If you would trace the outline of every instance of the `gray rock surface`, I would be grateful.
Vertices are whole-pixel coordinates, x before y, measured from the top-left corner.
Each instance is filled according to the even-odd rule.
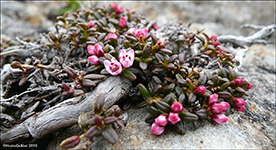
[[[252,45],[244,57],[244,64],[240,71],[243,77],[255,85],[250,91],[246,101],[246,106],[247,110],[243,113],[241,112],[230,115],[227,123],[220,125],[214,125],[207,122],[196,131],[189,129],[185,135],[179,135],[169,130],[160,136],[157,136],[151,133],[150,125],[144,122],[147,113],[145,109],[131,109],[126,112],[129,114],[129,119],[125,128],[118,130],[120,139],[118,144],[112,145],[100,138],[96,138],[91,147],[97,149],[191,149],[209,149],[213,148],[220,149],[275,149],[276,145],[275,134],[275,128],[276,124],[275,115],[275,80],[275,33],[270,45]],[[149,20],[154,20],[157,16],[157,24],[161,26],[168,21],[181,21],[185,23],[194,22],[191,27],[194,30],[205,28],[206,33],[210,36],[214,34],[218,35],[227,34],[248,36],[255,32],[253,29],[240,29],[240,25],[247,24],[266,25],[275,24],[275,2],[256,2],[252,1],[238,2],[172,2],[137,2],[118,2],[118,5],[126,8],[130,8],[148,16]],[[2,7],[1,14],[1,28],[1,38],[12,39],[16,36],[37,36],[37,28],[50,29],[53,24],[44,16],[65,5],[65,2],[47,2],[43,3],[25,2],[1,2]],[[79,135],[84,132],[77,126],[63,129],[57,132],[54,140],[49,144],[48,149],[59,149],[60,142],[66,138],[76,134]],[[42,18],[33,22],[31,18],[39,16]],[[99,5],[103,4],[108,4],[112,2],[99,2]]]

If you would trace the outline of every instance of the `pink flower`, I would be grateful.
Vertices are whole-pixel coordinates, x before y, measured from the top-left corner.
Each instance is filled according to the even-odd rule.
[[[118,37],[115,33],[109,33],[106,38],[106,40],[108,40],[112,37],[116,39],[117,41]]]
[[[213,46],[216,48],[219,44],[220,45],[222,44],[218,41],[214,42]]]
[[[206,90],[206,88],[205,87],[201,85],[202,86],[198,86],[194,91],[194,93],[200,94],[204,94]]]
[[[165,127],[160,126],[155,122],[154,122],[151,127],[152,132],[156,135],[160,135],[160,134],[164,133],[165,129]]]
[[[136,30],[136,28],[132,27],[131,28],[130,27],[126,33],[126,35],[129,33],[133,34],[133,36]]]
[[[135,38],[139,40],[139,37],[142,36],[145,38],[146,38],[148,31],[148,29],[144,28],[142,29],[136,29],[134,33]]]
[[[174,101],[171,107],[171,110],[176,113],[179,113],[183,111],[183,106],[180,102]]]
[[[249,82],[248,83],[248,87],[244,88],[247,90],[251,89],[253,86],[253,84]]]
[[[106,69],[107,72],[114,76],[115,76],[121,73],[122,71],[122,67],[120,63],[116,60],[117,59],[113,57],[111,60],[111,62],[108,60],[104,60],[104,65]]]
[[[103,47],[99,44],[97,43],[93,46],[89,45],[87,48],[89,54],[91,55],[95,55],[99,57],[103,57],[105,53]]]
[[[241,78],[237,78],[235,79],[231,82],[234,86],[238,86],[242,85],[243,81],[243,79]]]
[[[88,59],[92,65],[99,65],[100,64],[99,59],[97,56],[93,55],[94,56],[89,56]]]
[[[218,95],[217,94],[213,94],[208,97],[207,105],[211,106],[212,104],[217,103],[218,97]]]
[[[93,20],[90,20],[88,23],[88,28],[92,28],[93,27],[97,28],[95,25]]]
[[[169,115],[168,121],[169,120],[174,126],[177,122],[181,121],[181,120],[178,115],[178,113],[174,113],[170,112]]]
[[[228,122],[228,117],[221,113],[217,114],[215,114],[211,115],[211,120],[217,124],[222,124],[226,122],[227,120]]]
[[[121,17],[119,21],[119,27],[122,28],[126,27],[126,18],[125,17]]]
[[[159,28],[156,24],[155,22],[152,26],[153,29],[156,30]]]
[[[117,3],[112,3],[111,6],[117,14],[119,14],[123,12],[124,11],[122,7],[118,7]]]
[[[233,106],[237,111],[241,111],[241,112],[245,111],[245,107],[244,106],[246,103],[242,98],[238,97],[234,99],[233,102]]]
[[[122,49],[119,55],[119,60],[123,67],[128,68],[130,68],[132,65],[134,61],[134,50],[131,49],[131,50],[127,52],[123,49]]]
[[[210,108],[211,112],[214,113],[221,113],[223,108],[222,105],[221,105],[217,103],[213,104]]]
[[[162,114],[160,115],[156,118],[155,119],[155,124],[156,122],[159,126],[163,126],[163,127],[167,125],[168,123],[168,121],[167,116],[166,116]]]
[[[229,103],[227,102],[219,102],[218,104],[222,106],[222,112],[225,112],[229,107]]]
[[[212,37],[208,39],[211,40],[217,41],[217,36],[213,35],[214,36],[210,36]]]

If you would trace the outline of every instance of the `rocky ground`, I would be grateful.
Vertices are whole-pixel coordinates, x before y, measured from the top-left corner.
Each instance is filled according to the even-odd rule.
[[[275,115],[275,80],[275,33],[271,39],[271,43],[267,45],[257,44],[251,46],[247,52],[243,60],[243,65],[239,70],[243,77],[255,85],[250,91],[246,106],[247,110],[243,113],[236,113],[230,116],[228,122],[217,126],[207,123],[202,127],[195,131],[191,129],[186,132],[183,136],[167,131],[160,137],[153,135],[150,131],[150,126],[144,122],[146,115],[145,109],[138,110],[134,109],[128,110],[129,118],[127,126],[119,131],[119,143],[112,145],[99,138],[94,141],[92,147],[98,149],[108,148],[121,149],[145,149],[149,148],[156,149],[181,149],[185,148],[190,149],[222,148],[235,149],[275,149],[276,145],[275,134],[275,128],[276,124]],[[161,26],[170,21],[181,21],[184,23],[193,23],[191,27],[194,31],[205,28],[205,32],[209,35],[230,35],[245,36],[252,35],[257,30],[247,29],[241,29],[240,26],[244,24],[267,25],[275,24],[275,2],[246,2],[194,2],[190,1],[182,2],[138,2],[118,2],[118,5],[126,8],[130,8],[148,16],[150,20],[157,19],[157,25]],[[67,2],[1,2],[1,42],[13,39],[16,37],[23,38],[29,37],[33,38],[37,37],[40,33],[53,31],[54,19],[59,10],[67,6]],[[60,142],[71,135],[81,133],[77,126],[60,130],[49,145],[47,149],[59,149]],[[109,2],[100,2],[99,5],[111,3]],[[84,2],[83,7],[91,4]]]

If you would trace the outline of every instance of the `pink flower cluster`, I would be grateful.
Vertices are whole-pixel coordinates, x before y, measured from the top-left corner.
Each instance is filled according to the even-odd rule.
[[[129,68],[133,65],[135,54],[134,55],[134,50],[132,50],[132,49],[127,52],[123,49],[122,49],[119,55],[119,63],[114,56],[111,60],[112,61],[106,60],[104,60],[104,65],[106,69],[107,72],[114,76],[115,76],[122,73],[124,67],[125,68]]]
[[[151,127],[152,132],[156,135],[160,135],[160,134],[164,133],[165,129],[165,127],[168,123],[168,121],[172,123],[174,126],[177,122],[181,121],[181,120],[178,114],[179,113],[183,111],[183,106],[180,102],[176,102],[176,101],[172,104],[171,108],[172,112],[170,112],[168,117],[162,114],[157,117],[154,122]]]
[[[89,58],[88,59],[92,65],[98,65],[100,64],[99,59],[99,58],[104,56],[105,53],[103,47],[99,44],[97,43],[93,46],[89,45],[87,48],[88,53],[92,56],[87,57]]]
[[[139,39],[139,38],[141,35],[144,39],[145,38],[147,37],[148,29],[144,28],[143,29],[139,29],[132,27],[126,32],[126,34],[130,33],[134,35],[136,39],[140,40]]]
[[[218,98],[218,95],[217,94],[213,94],[208,97],[207,105],[210,107],[211,114],[212,112],[211,119],[212,121],[218,124],[221,124],[226,122],[227,120],[228,122],[228,117],[225,116],[222,112],[226,111],[229,107],[229,104],[226,102],[221,102],[217,103],[218,101],[217,102]]]
[[[117,3],[112,3],[111,6],[117,14],[119,14],[123,13],[124,10],[123,7],[118,7]]]

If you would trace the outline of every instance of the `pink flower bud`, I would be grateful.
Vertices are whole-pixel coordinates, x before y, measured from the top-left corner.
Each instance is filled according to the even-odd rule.
[[[116,39],[117,41],[118,37],[115,33],[109,33],[106,38],[106,40],[108,40],[112,37]]]
[[[87,50],[90,55],[96,55],[94,51],[94,46],[90,45],[88,45]]]
[[[164,133],[165,129],[165,127],[160,126],[155,122],[154,122],[151,127],[152,132],[156,135],[160,135],[160,134]]]
[[[166,116],[162,114],[160,115],[156,118],[155,119],[155,124],[156,122],[159,126],[163,126],[163,127],[167,125],[168,123],[168,121],[167,116]]]
[[[234,108],[238,111],[244,112],[246,110],[245,106],[238,107],[234,106]]]
[[[96,55],[98,57],[103,57],[105,53],[103,47],[99,44],[97,43],[93,46],[89,45],[87,48],[89,54],[92,55]]]
[[[89,56],[88,59],[92,65],[99,65],[100,64],[99,59],[97,56],[93,55],[94,56]]]
[[[219,44],[220,45],[222,44],[218,41],[214,42],[213,46],[216,48]]]
[[[119,55],[119,60],[123,67],[128,68],[130,68],[132,65],[134,61],[134,56],[135,58],[134,54],[134,50],[131,49],[131,50],[127,52],[123,49],[122,49]]]
[[[126,21],[125,17],[121,17],[119,21],[119,27],[122,28],[126,27]]]
[[[120,63],[116,60],[117,59],[113,57],[111,60],[112,61],[106,60],[104,60],[104,65],[106,69],[107,72],[114,76],[118,75],[118,74],[122,73],[122,67]]]
[[[217,124],[222,124],[226,122],[227,120],[228,122],[228,117],[221,113],[217,114],[215,114],[211,115],[211,120]]]
[[[235,107],[241,107],[245,105],[246,103],[242,98],[238,97],[236,97],[233,101],[234,108]]]
[[[205,87],[201,85],[202,86],[198,86],[194,91],[194,93],[200,94],[204,94],[206,90],[206,88]]]
[[[170,112],[169,115],[168,121],[169,120],[174,126],[177,122],[181,121],[181,120],[178,115],[178,113],[174,113]]]
[[[237,78],[235,79],[231,82],[234,86],[238,86],[242,85],[243,81],[243,79],[241,78]]]
[[[145,28],[141,29],[136,29],[134,33],[135,38],[139,40],[139,37],[142,36],[145,38],[146,38],[148,32],[149,31]]]
[[[156,30],[159,28],[156,24],[155,22],[152,26],[153,29]]]
[[[97,28],[95,25],[93,20],[90,20],[88,23],[88,28],[92,28],[93,27]]]
[[[229,107],[229,103],[227,102],[219,102],[218,104],[222,106],[222,112],[225,112]]]
[[[126,36],[129,32],[130,33],[134,35],[134,33],[135,33],[137,29],[133,27],[131,27],[131,29],[130,27],[126,33]]]
[[[211,112],[214,113],[221,113],[223,108],[222,105],[218,104],[219,103],[214,103],[210,108]]]
[[[217,103],[218,99],[218,95],[217,94],[213,94],[208,97],[207,105],[211,106],[212,104]]]
[[[179,113],[183,111],[183,106],[180,102],[174,101],[171,107],[171,110],[176,113]]]
[[[217,36],[213,35],[214,36],[210,36],[212,37],[208,39],[211,40],[217,41]]]
[[[247,90],[251,89],[253,86],[253,84],[249,82],[248,83],[248,87],[244,88]]]

